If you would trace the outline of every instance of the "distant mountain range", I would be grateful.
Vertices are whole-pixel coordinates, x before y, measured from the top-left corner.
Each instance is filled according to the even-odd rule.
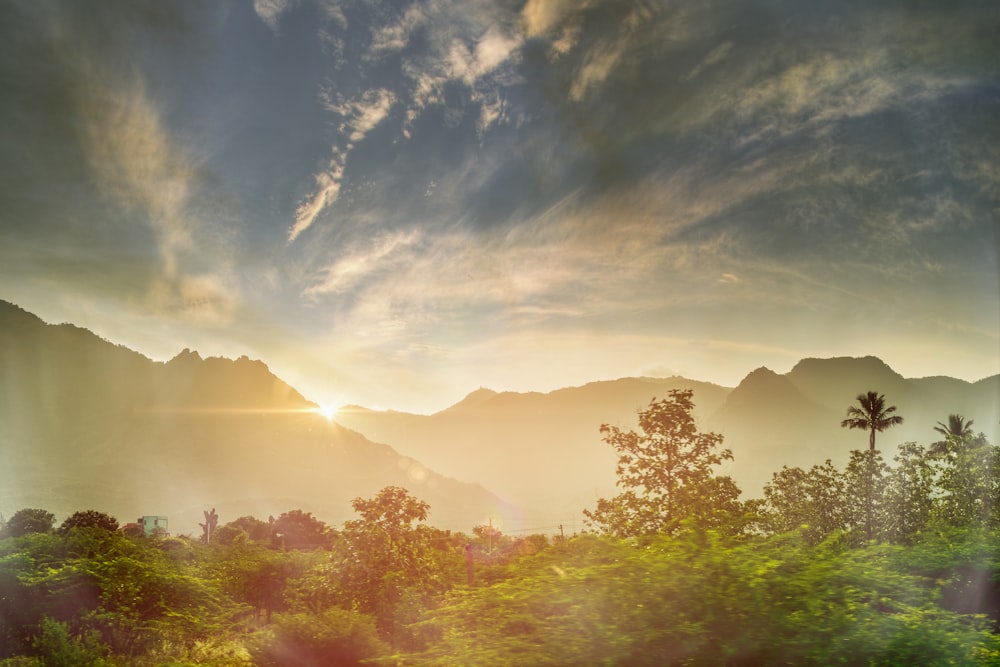
[[[927,444],[939,438],[933,427],[953,412],[975,420],[974,428],[998,443],[1000,411],[1000,375],[972,383],[945,377],[905,379],[876,357],[801,360],[788,374],[780,375],[765,368],[754,370],[734,389],[682,378],[630,378],[594,383],[547,393],[499,393],[480,388],[452,407],[428,416],[353,407],[340,410],[337,420],[377,441],[390,443],[442,473],[476,481],[514,503],[530,521],[567,523],[579,521],[582,509],[593,507],[597,498],[616,494],[614,470],[617,457],[598,431],[602,423],[637,429],[636,413],[656,398],[666,398],[670,389],[691,389],[694,393],[694,415],[701,429],[721,433],[735,457],[720,470],[733,476],[748,497],[759,497],[766,482],[784,465],[808,468],[829,458],[840,467],[848,460],[850,450],[868,447],[868,433],[839,427],[856,396],[869,390],[880,391],[905,419],[903,424],[881,433],[876,444],[890,464],[899,443],[910,441]]]
[[[0,511],[7,515],[23,507],[41,507],[56,513],[58,521],[76,510],[95,509],[111,513],[123,523],[142,515],[168,515],[170,532],[198,534],[203,510],[215,507],[223,524],[247,513],[263,519],[293,509],[307,510],[335,527],[355,516],[349,502],[357,496],[370,497],[386,485],[404,486],[431,505],[431,524],[463,531],[506,509],[502,502],[479,485],[444,478],[415,460],[316,414],[314,405],[270,372],[264,363],[247,359],[202,358],[188,349],[163,364],[71,325],[52,326],[11,304],[0,302]]]
[[[388,484],[403,486],[432,506],[430,524],[465,531],[491,518],[505,530],[581,529],[581,511],[616,493],[614,452],[601,439],[601,423],[635,429],[637,412],[672,389],[693,389],[699,427],[721,433],[736,458],[722,469],[735,478],[747,497],[754,497],[782,465],[807,467],[829,458],[842,466],[852,450],[867,447],[867,433],[842,429],[839,424],[859,393],[879,390],[904,418],[904,424],[881,433],[876,444],[890,462],[898,444],[909,441],[926,444],[938,439],[933,427],[953,412],[966,416],[994,443],[1000,442],[1000,375],[972,383],[945,377],[905,379],[877,358],[804,359],[784,376],[760,367],[733,389],[683,378],[625,378],[543,393],[474,391],[457,404],[432,415],[342,407],[333,424],[313,410],[318,407],[271,373],[260,360],[203,358],[187,349],[164,364],[71,325],[49,325],[12,304],[0,302],[0,512],[42,506],[62,516],[79,509],[99,509],[127,521],[144,514],[168,514],[172,531],[196,533],[202,510],[216,507],[223,523],[249,513],[262,518],[295,508],[309,511],[334,526],[353,516],[350,499],[370,496]]]

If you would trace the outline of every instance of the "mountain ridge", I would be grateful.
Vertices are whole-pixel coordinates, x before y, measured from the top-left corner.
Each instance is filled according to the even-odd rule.
[[[442,476],[417,460],[342,425],[330,422],[316,411],[317,406],[271,372],[264,362],[247,358],[203,357],[186,349],[167,362],[155,361],[73,325],[51,325],[12,304],[0,303],[0,507],[5,514],[27,506],[43,507],[61,516],[82,509],[99,509],[127,521],[141,514],[168,514],[172,532],[196,532],[202,510],[212,507],[232,513],[223,522],[247,513],[262,518],[293,509],[309,511],[332,524],[353,517],[350,502],[355,497],[370,497],[387,485],[403,486],[431,505],[431,520],[440,527],[468,530],[491,512],[502,511],[505,503],[479,485]]]
[[[782,465],[807,467],[829,458],[843,465],[851,450],[865,447],[867,439],[838,425],[857,394],[876,389],[898,408],[905,424],[879,435],[878,446],[890,462],[895,445],[906,441],[931,442],[934,425],[957,411],[997,441],[1000,374],[972,382],[944,376],[906,379],[877,357],[806,358],[783,375],[761,366],[732,388],[685,378],[624,377],[544,392],[499,391],[480,387],[453,404],[429,415],[344,406],[331,424],[315,412],[317,406],[274,375],[262,360],[206,357],[188,348],[162,363],[73,325],[51,325],[15,305],[0,301],[0,437],[6,445],[0,452],[0,462],[7,475],[0,510],[13,510],[10,489],[32,484],[69,498],[83,489],[112,509],[144,497],[166,504],[177,493],[192,499],[181,513],[194,523],[204,506],[277,510],[274,498],[300,498],[300,509],[342,518],[352,495],[370,495],[386,484],[406,486],[432,506],[432,522],[465,530],[492,517],[509,529],[552,522],[574,525],[581,511],[616,493],[614,451],[600,438],[601,423],[636,429],[636,413],[674,389],[694,391],[694,415],[700,429],[718,431],[735,456],[719,470],[734,477],[748,498],[756,495]],[[281,473],[276,480],[260,474],[260,468]],[[294,454],[299,460],[275,459],[276,453]],[[53,460],[62,476],[50,474]],[[159,484],[142,483],[143,474]]]
[[[720,473],[733,475],[748,498],[761,495],[763,487],[783,465],[807,468],[830,459],[837,465],[845,465],[851,450],[866,448],[868,439],[839,425],[856,396],[871,389],[883,393],[904,417],[904,424],[879,435],[879,447],[890,464],[896,445],[909,440],[926,444],[936,438],[932,426],[954,411],[974,419],[992,441],[997,441],[1000,398],[1000,374],[974,382],[949,377],[906,379],[878,357],[807,358],[782,375],[763,367],[753,370],[734,389],[683,378],[618,378],[541,393],[500,392],[482,402],[472,393],[448,408],[429,415],[361,410],[343,410],[336,419],[378,441],[387,442],[460,477],[463,471],[516,504],[545,504],[554,508],[549,520],[563,519],[593,505],[597,498],[616,494],[613,450],[600,440],[599,425],[606,422],[627,429],[636,427],[636,414],[654,398],[665,398],[671,389],[693,389],[694,415],[700,429],[719,432],[735,457],[720,468]],[[452,410],[468,401],[476,408]],[[564,482],[577,475],[579,483]]]

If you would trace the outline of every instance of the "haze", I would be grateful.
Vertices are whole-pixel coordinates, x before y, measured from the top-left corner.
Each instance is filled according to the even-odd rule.
[[[207,355],[256,357],[313,401],[432,412],[477,388],[541,391],[614,377],[675,374],[732,386],[758,365],[786,373],[799,358],[876,355],[907,378],[942,374],[973,381],[1000,372],[1000,299],[997,213],[1000,201],[1000,11],[990,2],[749,3],[729,0],[692,3],[579,0],[366,2],[65,2],[0,5],[0,295],[51,322],[69,321],[162,361],[189,347]]]

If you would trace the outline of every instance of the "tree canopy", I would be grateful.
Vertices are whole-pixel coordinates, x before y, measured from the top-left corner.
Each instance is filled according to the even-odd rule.
[[[897,410],[896,406],[886,406],[884,396],[875,391],[869,391],[864,394],[859,394],[856,399],[859,404],[858,406],[849,406],[847,410],[847,418],[840,423],[843,428],[869,430],[869,449],[875,451],[875,434],[895,425],[903,423],[903,417],[892,414]]]
[[[671,390],[667,399],[654,400],[637,415],[641,432],[604,424],[600,428],[604,441],[618,452],[617,483],[623,492],[611,499],[599,499],[594,510],[583,510],[589,523],[604,532],[622,537],[676,532],[686,519],[696,519],[701,525],[714,526],[730,522],[740,513],[739,489],[730,477],[715,475],[713,468],[733,458],[730,449],[719,449],[724,439],[718,433],[699,433],[691,413],[694,406],[692,390]]]

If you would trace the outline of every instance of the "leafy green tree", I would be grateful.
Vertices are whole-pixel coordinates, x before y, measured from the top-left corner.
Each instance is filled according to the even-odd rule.
[[[844,530],[847,525],[847,509],[845,501],[845,479],[828,458],[823,465],[815,465],[807,472],[798,467],[790,468],[783,466],[781,471],[773,473],[772,479],[764,488],[765,525],[771,534],[779,534],[800,529],[804,538],[811,544],[817,544],[836,531]]]
[[[883,525],[885,497],[888,469],[879,451],[870,449],[865,451],[855,450],[851,452],[850,459],[844,474],[846,488],[847,512],[848,523],[856,535],[863,534],[866,540],[873,540],[878,536]]]
[[[361,518],[346,521],[335,552],[335,568],[336,586],[343,594],[341,604],[374,616],[382,638],[397,646],[416,640],[405,628],[405,623],[414,620],[422,606],[465,576],[464,561],[453,545],[449,534],[420,524],[426,520],[429,507],[427,503],[413,497],[403,488],[391,486],[383,489],[371,499],[357,498],[351,503]]]
[[[45,616],[38,627],[40,631],[33,643],[34,648],[47,667],[97,667],[114,664],[106,659],[109,649],[101,642],[100,635],[95,629],[76,636],[72,635],[67,624]]]
[[[716,433],[698,432],[692,413],[692,390],[671,390],[669,398],[651,401],[647,409],[639,412],[640,433],[604,424],[600,428],[604,440],[618,452],[617,484],[624,491],[612,499],[599,499],[594,510],[583,510],[588,523],[607,533],[624,537],[677,532],[685,519],[693,519],[701,526],[724,526],[743,512],[738,499],[741,492],[729,476],[714,476],[713,467],[733,458],[730,449],[718,450],[724,438]]]
[[[841,426],[850,429],[860,429],[869,431],[869,447],[870,451],[875,451],[875,434],[895,425],[901,424],[903,420],[902,416],[892,415],[897,410],[896,406],[886,406],[884,396],[874,391],[869,391],[865,394],[857,395],[858,406],[850,406],[847,411],[847,418],[841,422]]]
[[[12,551],[0,554],[0,659],[21,655],[30,650],[35,629],[43,616],[46,599],[43,591],[31,585],[30,581],[35,569],[35,561],[28,551],[20,548],[14,550],[12,539],[9,543]]]
[[[95,557],[67,563],[66,567],[83,575],[89,584],[97,587],[98,604],[87,616],[88,623],[101,631],[105,641],[118,654],[134,659],[157,646],[167,643],[180,646],[192,645],[196,641],[209,639],[233,621],[239,609],[228,600],[214,582],[193,576],[185,563],[173,560],[153,542],[132,541],[132,550],[123,545],[113,551]]]
[[[16,537],[32,533],[47,533],[53,530],[55,518],[53,514],[43,509],[26,508],[17,511],[8,519],[4,528],[2,537]]]
[[[884,508],[884,536],[893,543],[909,545],[915,543],[930,519],[934,501],[934,486],[935,478],[934,469],[927,451],[918,444],[910,442],[901,445],[894,459],[896,465],[890,471],[888,475]]]
[[[957,527],[976,527],[985,526],[994,527],[1000,524],[1000,448],[991,445],[982,434],[974,437],[950,438],[950,451],[939,464],[938,488],[941,493],[934,511],[937,517],[949,525]]]
[[[58,529],[58,534],[65,535],[74,528],[87,528],[91,527],[98,528],[108,531],[117,531],[119,527],[117,519],[105,513],[94,510],[86,510],[76,512],[65,519]]]
[[[333,536],[329,527],[310,513],[298,509],[281,514],[272,526],[272,543],[276,546],[289,549],[307,549],[328,548],[332,545]]]
[[[274,612],[284,610],[286,606],[284,594],[288,581],[295,573],[292,568],[292,563],[287,554],[256,544],[236,544],[229,547],[218,546],[213,552],[209,569],[224,591],[236,602],[248,605],[253,611],[254,620],[260,624],[262,613],[267,622],[271,621]]]

